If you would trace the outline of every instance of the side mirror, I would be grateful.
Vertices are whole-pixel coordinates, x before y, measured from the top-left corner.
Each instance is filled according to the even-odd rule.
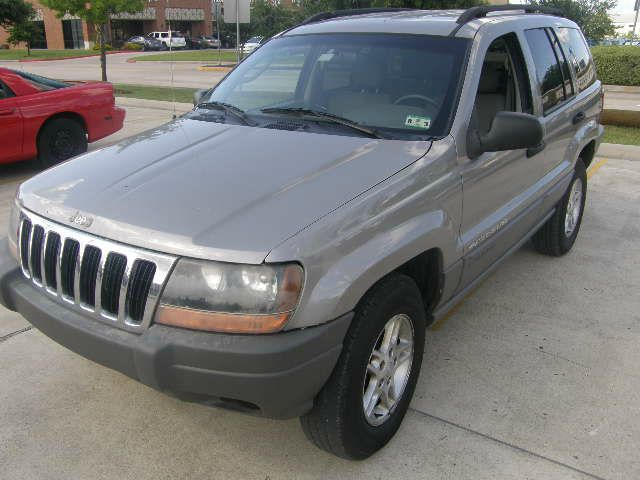
[[[209,90],[207,89],[201,89],[196,91],[195,91],[193,95],[193,105],[195,106],[201,103],[202,99]]]
[[[470,130],[467,139],[467,153],[470,158],[475,158],[486,152],[492,152],[522,149],[532,149],[542,144],[544,135],[542,126],[538,118],[530,114],[515,112],[501,111],[496,114],[487,133],[483,134],[476,130]]]

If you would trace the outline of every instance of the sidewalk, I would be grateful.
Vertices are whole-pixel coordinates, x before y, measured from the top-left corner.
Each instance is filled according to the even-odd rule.
[[[597,157],[635,161],[640,161],[640,146],[626,145],[616,144],[602,143],[599,148],[596,154]]]

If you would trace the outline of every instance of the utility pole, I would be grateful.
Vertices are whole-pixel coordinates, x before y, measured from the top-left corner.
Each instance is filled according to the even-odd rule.
[[[237,40],[236,44],[237,50],[237,63],[241,62],[240,61],[240,38],[239,17],[239,0],[235,0],[236,8],[236,32]]]
[[[635,40],[636,35],[636,31],[640,9],[640,0],[636,0],[635,5],[635,16],[632,33],[632,38],[634,38]]]

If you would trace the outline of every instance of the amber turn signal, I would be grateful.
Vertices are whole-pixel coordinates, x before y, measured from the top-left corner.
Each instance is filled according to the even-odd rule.
[[[292,312],[259,315],[223,313],[197,310],[169,305],[160,305],[157,312],[155,321],[160,324],[196,330],[227,333],[246,333],[251,334],[272,333],[282,330]]]

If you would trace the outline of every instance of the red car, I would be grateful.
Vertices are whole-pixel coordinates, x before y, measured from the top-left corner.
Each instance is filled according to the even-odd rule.
[[[122,128],[126,111],[115,106],[114,89],[110,83],[81,83],[75,84],[58,81],[28,73],[0,67],[0,163],[6,163],[38,157],[45,166],[50,166],[86,151],[88,143],[96,141],[114,133]]]

